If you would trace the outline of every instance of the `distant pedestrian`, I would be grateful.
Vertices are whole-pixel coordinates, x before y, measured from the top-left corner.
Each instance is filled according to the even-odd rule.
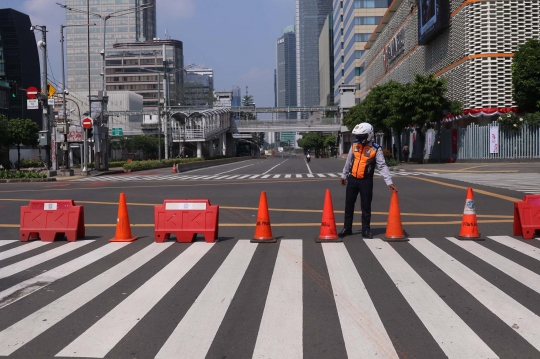
[[[397,159],[397,148],[395,142],[393,145],[393,157],[396,161]]]
[[[404,145],[403,148],[402,152],[403,156],[403,160],[404,162],[408,162],[409,152],[409,147],[408,145]]]

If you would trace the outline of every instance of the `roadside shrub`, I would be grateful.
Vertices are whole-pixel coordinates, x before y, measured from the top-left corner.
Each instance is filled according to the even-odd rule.
[[[22,159],[20,165],[21,168],[39,167],[43,167],[45,162],[37,160],[33,159]]]
[[[172,166],[174,163],[178,164],[204,161],[204,158],[185,158],[181,159],[173,159],[158,161],[160,160],[139,161],[127,162],[122,165],[123,168],[127,170],[129,169],[134,170],[155,168],[166,167]]]
[[[389,166],[390,167],[399,165],[399,160],[396,160],[392,158],[387,158],[386,161],[387,166]]]
[[[14,178],[17,179],[21,178],[25,179],[32,178],[47,178],[47,174],[42,174],[35,172],[30,171],[24,172],[19,171],[15,172],[13,172],[6,170],[2,170],[4,171],[0,171],[0,179],[10,179]]]

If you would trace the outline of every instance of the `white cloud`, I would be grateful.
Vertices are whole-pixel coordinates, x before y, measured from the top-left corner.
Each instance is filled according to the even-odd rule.
[[[156,8],[157,7],[158,18],[162,16],[172,18],[170,17],[181,18],[186,18],[194,16],[195,12],[195,0],[157,0]]]

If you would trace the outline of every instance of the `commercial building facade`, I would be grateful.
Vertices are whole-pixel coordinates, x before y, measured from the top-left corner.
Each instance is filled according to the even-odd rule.
[[[377,27],[392,0],[334,0],[333,16],[334,56],[334,90],[335,102],[339,103],[340,96],[339,85],[357,85],[357,89],[360,90],[360,76],[364,70],[360,63],[360,59],[364,54],[366,45],[373,32]],[[359,99],[359,95],[355,98]]]
[[[277,96],[276,102],[277,107],[282,107],[297,106],[296,61],[296,37],[294,31],[294,26],[289,26],[284,29],[281,37],[277,40],[276,49],[277,57],[276,88]],[[284,118],[296,118],[296,113],[289,113],[287,114],[279,114]]]
[[[183,95],[184,106],[191,107],[211,107],[214,101],[213,97],[214,85],[214,76],[213,69],[207,68],[203,66],[187,68],[184,80]]]
[[[141,11],[134,11],[121,16],[110,18],[106,23],[105,44],[107,51],[112,48],[115,43],[142,42],[156,38],[156,0],[89,0],[89,12],[104,16],[121,10],[130,9],[147,4],[153,6]],[[86,12],[87,8],[87,2],[78,0],[66,0],[64,5],[77,11],[66,10],[66,59],[68,88],[72,91],[88,91],[88,77],[87,64],[88,60],[87,41],[87,26],[68,26],[73,25],[83,25],[88,23]],[[102,79],[100,75],[102,70],[102,57],[100,53],[103,47],[103,24],[100,18],[90,15],[90,23],[96,23],[96,26],[91,26],[89,30],[90,34],[90,85],[92,90],[101,90]]]
[[[106,55],[106,91],[131,91],[141,95],[144,100],[144,109],[156,109],[158,105],[158,91],[164,97],[163,81],[158,81],[164,79],[163,68],[163,49],[165,49],[169,86],[170,105],[175,106],[182,101],[182,88],[184,76],[184,70],[183,45],[181,41],[175,40],[160,40],[156,39],[144,42],[114,44],[113,49],[108,51]]]
[[[330,13],[327,17],[319,38],[319,94],[320,98],[319,103],[322,106],[326,106],[334,104],[334,65],[333,22],[333,13]]]
[[[41,89],[40,70],[40,66],[36,40],[33,32],[30,30],[31,24],[29,16],[25,14],[9,8],[4,9],[0,9],[0,81],[4,82],[0,96],[6,96],[4,100],[0,100],[1,113],[5,114],[8,119],[17,118],[30,118],[42,128],[42,111],[36,110],[27,110],[26,89],[31,86]],[[6,89],[6,82],[9,87],[16,88],[15,97],[11,97],[9,89]]]
[[[297,76],[297,102],[298,106],[317,106],[319,103],[319,37],[328,14],[332,12],[332,0],[296,0],[295,31],[296,36]]]

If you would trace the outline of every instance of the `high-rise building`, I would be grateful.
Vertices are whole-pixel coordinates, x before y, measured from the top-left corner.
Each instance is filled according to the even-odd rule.
[[[293,25],[284,28],[282,35],[277,41],[277,57],[276,86],[276,103],[277,107],[293,107],[297,106],[296,66],[296,38]],[[296,118],[296,113],[289,113],[283,118]]]
[[[142,42],[156,38],[156,0],[123,0],[119,1],[105,0],[90,0],[89,11],[104,16],[122,10],[132,9],[144,5],[153,5],[143,10],[128,12],[124,15],[110,18],[106,22],[105,44],[107,51],[112,48],[115,43]],[[87,26],[75,26],[69,27],[69,25],[82,25],[87,24],[87,5],[86,1],[74,0],[66,0],[66,6],[76,11],[66,10],[66,52],[67,76],[68,88],[73,91],[79,91],[88,90],[87,53]],[[100,90],[102,85],[101,73],[102,69],[102,57],[100,53],[103,47],[103,23],[100,18],[90,15],[90,22],[98,25],[90,27],[90,87],[94,90]]]
[[[184,75],[183,46],[182,42],[177,40],[160,40],[156,39],[144,42],[114,44],[113,49],[106,52],[106,91],[131,91],[143,96],[143,103],[144,109],[156,109],[158,105],[158,90],[163,94],[162,80],[158,85],[158,80],[163,79],[163,46],[165,46],[165,56],[169,81],[169,93],[171,106],[177,106],[181,99],[183,79]]]
[[[334,62],[333,39],[333,13],[330,13],[327,18],[324,25],[319,38],[319,82],[320,100],[319,104],[322,106],[326,106],[334,104]]]
[[[198,107],[212,106],[214,102],[213,92],[214,88],[213,70],[202,66],[198,67],[194,67],[186,70],[184,81],[183,94],[184,101],[183,106]]]
[[[5,9],[0,9],[0,79],[3,83],[3,90],[0,95],[5,98],[0,100],[2,111],[8,119],[17,118],[29,118],[38,124],[41,129],[42,123],[41,117],[43,112],[37,110],[27,110],[27,106],[25,90],[31,86],[41,89],[40,70],[40,66],[38,53],[35,36],[30,30],[31,24],[29,16],[10,8]]]
[[[296,0],[295,31],[296,35],[297,67],[297,102],[298,106],[315,106],[319,104],[319,37],[325,21],[328,14],[332,12],[332,0]]]
[[[333,18],[334,28],[334,82],[335,86],[334,90],[335,102],[339,103],[340,94],[339,85],[357,85],[356,97],[359,101],[360,95],[360,76],[365,68],[361,64],[360,59],[364,53],[367,42],[383,17],[392,0],[334,0]]]

